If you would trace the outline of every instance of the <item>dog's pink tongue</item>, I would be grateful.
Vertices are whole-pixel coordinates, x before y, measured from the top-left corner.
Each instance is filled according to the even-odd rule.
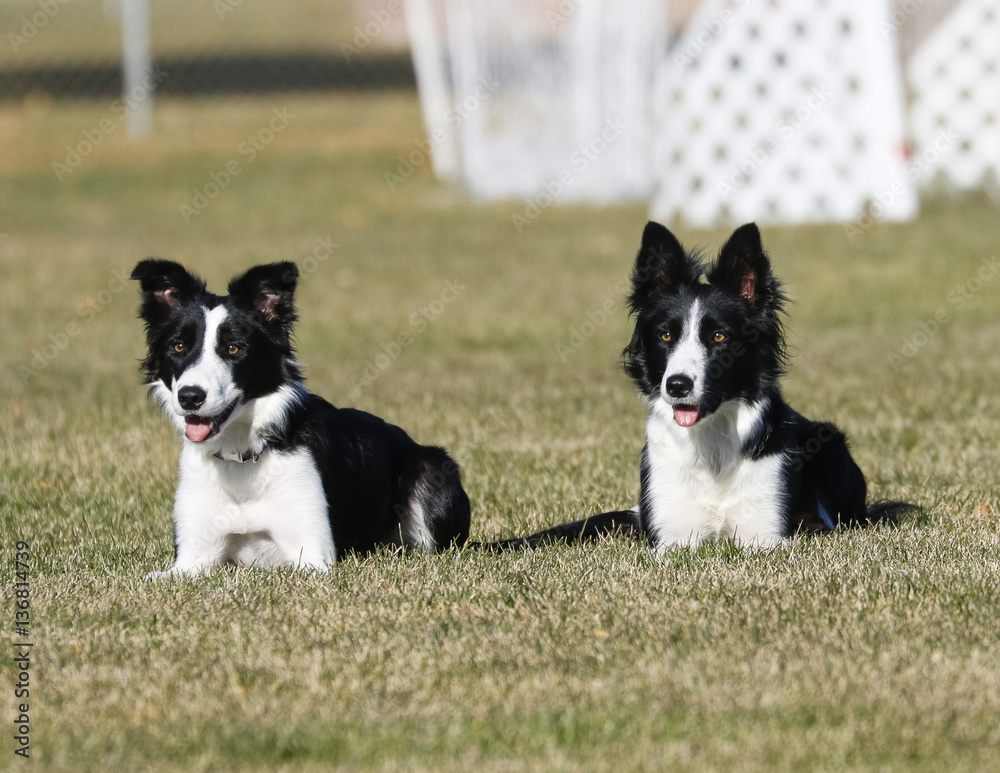
[[[694,425],[697,421],[699,417],[699,412],[697,407],[675,407],[674,412],[675,422],[682,427],[689,427]]]
[[[187,438],[195,442],[201,442],[205,440],[211,432],[211,422],[206,419],[202,419],[198,417],[188,417],[186,424],[186,434]]]

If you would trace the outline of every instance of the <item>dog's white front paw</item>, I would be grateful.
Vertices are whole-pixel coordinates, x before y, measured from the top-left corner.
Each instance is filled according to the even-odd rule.
[[[164,571],[151,572],[147,574],[143,578],[145,582],[151,582],[159,580],[186,577],[190,579],[209,572],[212,566],[198,566],[182,568],[175,565],[171,569]]]
[[[658,541],[653,550],[657,555],[662,556],[683,548],[697,549],[704,541],[698,535],[693,535],[686,537],[680,537],[663,539]]]
[[[791,539],[778,534],[771,535],[757,535],[752,538],[744,540],[736,540],[741,548],[748,548],[754,550],[770,550],[782,548],[788,549],[791,545]]]
[[[148,573],[143,577],[143,582],[152,582],[158,580],[175,576],[173,570],[168,570],[166,571],[156,571]]]

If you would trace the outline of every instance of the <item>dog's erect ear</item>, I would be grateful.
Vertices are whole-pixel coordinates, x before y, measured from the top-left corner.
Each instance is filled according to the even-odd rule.
[[[181,265],[173,261],[158,259],[147,259],[137,264],[129,278],[140,282],[143,295],[143,302],[139,313],[144,320],[152,321],[177,308],[205,290],[204,282],[192,275]]]
[[[256,313],[265,323],[274,324],[286,329],[290,328],[296,317],[294,305],[294,295],[299,275],[298,267],[293,262],[281,262],[253,267],[230,282],[228,288],[230,295],[239,306]]]
[[[688,256],[675,236],[663,225],[651,221],[645,226],[640,247],[631,279],[632,289],[631,302],[635,310],[647,302],[670,292],[682,283],[696,281],[702,269],[697,261]]]
[[[771,272],[770,262],[763,249],[759,230],[755,224],[749,223],[737,228],[721,250],[718,260],[708,276],[709,282],[737,294],[756,308],[768,306],[775,301],[776,284]]]

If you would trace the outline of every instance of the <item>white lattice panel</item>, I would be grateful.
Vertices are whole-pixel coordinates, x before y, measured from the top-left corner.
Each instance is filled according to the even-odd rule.
[[[916,48],[907,66],[907,76],[913,95],[911,122],[914,150],[914,169],[920,170],[919,181],[930,183],[941,179],[954,188],[969,189],[987,186],[996,191],[1000,175],[1000,8],[995,0],[963,0]]]
[[[673,47],[657,87],[658,122],[654,157],[660,185],[651,207],[653,218],[668,221],[677,215],[693,225],[752,221],[791,223],[855,220],[873,203],[884,219],[908,219],[915,215],[918,203],[905,167],[901,74],[886,0],[779,0],[731,3],[707,0]]]

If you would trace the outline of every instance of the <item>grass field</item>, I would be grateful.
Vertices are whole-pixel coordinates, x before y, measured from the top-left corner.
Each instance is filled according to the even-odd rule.
[[[172,555],[170,512],[179,443],[140,387],[137,366],[143,350],[135,287],[120,280],[142,256],[168,256],[198,269],[215,289],[250,262],[293,258],[303,266],[298,343],[313,391],[396,421],[420,442],[446,445],[461,464],[473,505],[473,538],[505,536],[636,501],[644,411],[617,362],[630,330],[618,288],[630,267],[645,218],[643,207],[549,210],[518,234],[510,218],[523,204],[473,206],[435,182],[427,163],[392,191],[383,178],[423,135],[414,96],[159,103],[155,140],[129,146],[118,117],[101,105],[55,105],[39,100],[0,109],[0,315],[3,386],[0,438],[5,638],[14,643],[15,543],[28,543],[31,568],[30,738],[33,768],[55,771],[584,770],[988,771],[1000,769],[1000,528],[997,439],[1000,435],[1000,279],[985,268],[998,253],[999,212],[984,202],[930,203],[915,224],[874,226],[850,241],[842,227],[764,228],[765,244],[794,301],[788,321],[794,358],[785,393],[800,412],[838,422],[849,434],[873,496],[916,500],[926,515],[899,528],[797,540],[790,551],[767,554],[714,545],[657,560],[642,546],[626,541],[498,556],[469,552],[346,560],[327,575],[240,568],[190,582],[143,585],[142,574],[169,566]],[[0,769],[19,769],[11,730],[18,715],[12,654],[0,666],[4,732]],[[276,108],[295,117],[252,161],[238,147],[267,124]],[[114,128],[59,180],[53,166],[107,117]],[[187,222],[181,212],[233,160],[241,172]],[[727,234],[677,229],[684,242],[716,247]]]

